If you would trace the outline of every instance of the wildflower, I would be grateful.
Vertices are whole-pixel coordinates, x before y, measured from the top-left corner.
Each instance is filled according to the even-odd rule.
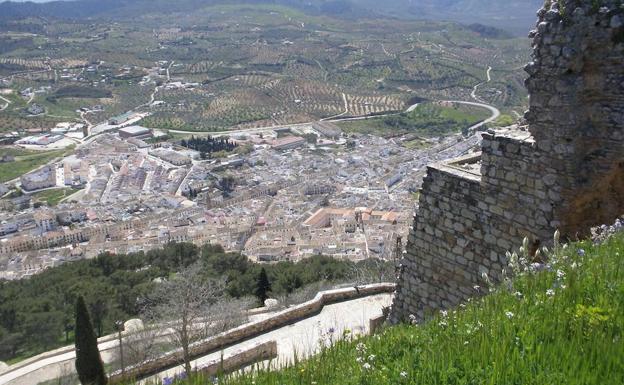
[[[555,295],[555,291],[551,289],[549,289],[546,291],[546,295],[550,297],[554,296]]]
[[[488,275],[484,270],[481,275],[483,279],[488,285],[490,284],[490,280]]]
[[[407,372],[403,371],[402,372],[401,370],[400,375],[402,378],[406,378],[407,376]]]
[[[560,285],[561,289],[566,289],[567,286],[565,284],[561,284],[563,285]]]
[[[364,363],[362,366],[363,368],[367,370],[371,368],[371,365],[368,363]]]
[[[547,265],[535,262],[530,265],[530,270],[533,272],[538,272],[543,270],[547,268]]]
[[[327,331],[331,334],[333,334],[335,331],[336,330],[332,327]]]
[[[519,274],[521,270],[521,267],[518,254],[514,252],[515,253],[507,253],[509,262],[509,265],[514,273],[515,274]]]
[[[370,356],[369,354],[368,360],[370,361],[374,361],[374,360],[376,356],[372,354]]]
[[[470,343],[468,341],[464,341],[464,345],[468,345]]]
[[[557,270],[556,273],[557,278],[561,279],[565,277],[565,272],[561,270]]]
[[[480,286],[479,285],[475,285],[474,287],[473,285],[473,289],[476,291],[479,291],[480,290]]]
[[[579,266],[578,265],[577,262],[573,262],[571,265],[572,268],[575,269]]]
[[[577,252],[578,255],[582,257],[586,255],[584,254],[586,254],[584,249],[578,249]]]
[[[520,299],[523,298],[523,294],[521,292],[517,291],[514,294],[514,296]]]
[[[169,377],[165,377],[163,380],[162,384],[165,385],[169,385],[173,384],[174,380],[174,379]]]
[[[440,321],[439,324],[439,326],[444,327],[448,326],[447,322],[445,321]]]
[[[559,246],[560,236],[560,231],[557,229],[554,234],[554,243],[555,247],[557,247]]]
[[[356,360],[357,363],[361,363],[363,360],[363,358],[361,357],[357,357]]]
[[[411,324],[415,324],[417,323],[417,319],[415,315],[411,314],[410,313],[409,318]]]
[[[448,312],[446,310],[442,310],[440,313],[443,318],[446,318],[448,316]]]
[[[510,311],[506,311],[505,314],[508,319],[512,319],[514,317],[514,313],[513,313]]]
[[[356,345],[356,350],[361,353],[366,351],[367,350],[366,345],[365,345],[361,342]]]

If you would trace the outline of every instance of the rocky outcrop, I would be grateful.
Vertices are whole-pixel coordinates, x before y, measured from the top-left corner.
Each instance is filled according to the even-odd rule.
[[[497,281],[506,262],[506,252],[518,248],[527,237],[532,252],[549,243],[555,230],[560,229],[564,237],[573,238],[587,233],[592,225],[611,222],[624,211],[624,82],[624,8],[618,0],[562,0],[548,3],[538,13],[537,29],[529,34],[533,41],[533,61],[525,67],[529,76],[526,82],[530,95],[530,108],[526,115],[529,131],[489,132],[483,136],[482,153],[473,159],[460,159],[429,167],[420,196],[419,208],[409,240],[390,320],[396,322],[410,318],[421,320],[431,311],[453,307],[480,293],[486,279]]]

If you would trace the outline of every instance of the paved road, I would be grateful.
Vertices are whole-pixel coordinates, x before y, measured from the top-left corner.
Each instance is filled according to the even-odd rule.
[[[11,101],[7,99],[2,96],[0,96],[0,100],[4,101],[6,103],[2,106],[0,106],[0,111],[2,111],[9,107],[9,106],[11,103]]]
[[[475,106],[487,109],[491,111],[492,115],[487,119],[468,128],[469,131],[473,131],[487,124],[496,120],[502,114],[496,107],[486,104],[477,102],[455,101],[449,101],[447,102],[462,104],[466,105]]]
[[[471,95],[471,97],[475,100],[480,103],[484,103],[486,102],[477,96],[477,92],[480,86],[487,83],[491,82],[491,75],[492,67],[488,66],[486,73],[487,80],[474,86]]]

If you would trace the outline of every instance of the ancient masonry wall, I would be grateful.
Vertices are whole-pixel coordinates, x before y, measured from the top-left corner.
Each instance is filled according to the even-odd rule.
[[[526,82],[530,95],[530,109],[526,114],[530,131],[491,131],[483,135],[482,154],[430,166],[424,181],[413,229],[410,234],[390,318],[394,323],[414,317],[421,321],[432,311],[451,308],[482,292],[480,288],[486,286],[483,273],[496,282],[507,263],[506,252],[519,248],[526,236],[530,241],[529,252],[551,242],[555,229],[560,229],[564,237],[574,238],[587,232],[591,225],[609,222],[624,213],[624,26],[624,6],[617,0],[586,1],[561,0],[551,2],[538,12],[537,30],[531,32],[534,50],[533,61],[525,68],[529,76]]]

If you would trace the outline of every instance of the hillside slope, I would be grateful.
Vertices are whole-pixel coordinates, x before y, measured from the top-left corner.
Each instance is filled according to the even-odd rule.
[[[535,21],[535,11],[543,4],[543,0],[508,0],[503,2],[494,0],[389,0],[382,3],[372,0],[238,0],[237,3],[261,4],[278,4],[295,7],[313,14],[323,14],[346,18],[371,17],[382,15],[411,19],[452,20],[466,24],[479,23],[498,27],[517,34],[525,34]],[[215,4],[229,4],[233,1],[217,0],[180,0],[175,2],[159,0],[79,0],[75,1],[54,1],[45,3],[19,2],[0,2],[0,21],[33,16],[67,18],[108,17],[133,17],[140,13],[187,11]]]
[[[381,13],[402,18],[409,18],[437,20],[451,20],[467,24],[476,23],[498,27],[518,35],[524,35],[534,25],[536,18],[536,12],[543,4],[544,0],[508,0],[504,1],[490,0],[389,0],[382,3],[372,0],[359,0],[359,4],[369,9],[374,9]]]
[[[336,342],[316,356],[282,371],[266,372],[220,380],[221,384],[239,385],[256,384],[316,384],[321,385],[380,384],[540,384],[624,384],[624,344],[622,340],[624,329],[624,234],[620,233],[599,246],[586,241],[562,248],[552,257],[549,265],[509,266],[521,274],[514,282],[507,282],[483,299],[466,304],[456,311],[436,315],[423,326],[402,326],[389,328],[380,335],[355,339],[351,335],[335,336],[327,331],[327,339]],[[488,288],[474,288],[481,291]]]

